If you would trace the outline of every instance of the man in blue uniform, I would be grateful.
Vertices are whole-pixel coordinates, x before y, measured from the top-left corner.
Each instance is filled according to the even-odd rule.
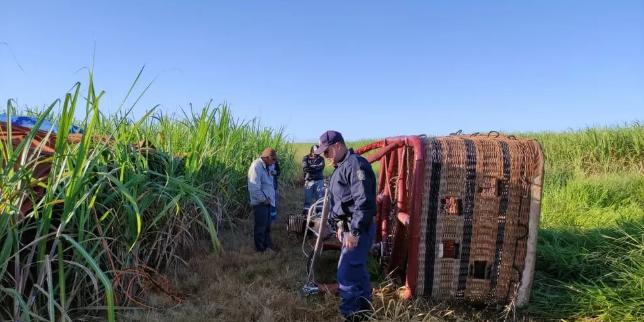
[[[348,320],[353,321],[363,318],[371,308],[372,289],[367,268],[367,257],[374,240],[375,230],[374,218],[376,211],[376,178],[370,164],[366,159],[347,148],[341,133],[331,130],[324,133],[320,138],[320,146],[314,153],[324,155],[335,168],[331,176],[329,186],[331,195],[330,204],[330,222],[338,227],[337,236],[342,242],[342,249],[337,271],[338,291],[341,298],[340,309],[341,314]]]

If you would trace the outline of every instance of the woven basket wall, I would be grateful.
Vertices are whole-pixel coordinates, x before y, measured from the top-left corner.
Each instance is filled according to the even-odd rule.
[[[418,275],[415,294],[440,299],[460,299],[478,302],[495,302],[506,303],[516,299],[520,284],[531,284],[534,265],[526,266],[526,262],[534,263],[534,252],[528,253],[536,247],[536,236],[527,237],[536,234],[535,222],[538,224],[543,165],[543,156],[539,144],[535,141],[493,134],[489,135],[456,135],[445,137],[431,137],[426,139],[425,187],[422,202],[419,254]]]

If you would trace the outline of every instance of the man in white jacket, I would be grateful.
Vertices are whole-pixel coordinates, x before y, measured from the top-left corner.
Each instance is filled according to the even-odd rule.
[[[255,247],[258,252],[262,252],[273,248],[270,233],[271,225],[270,214],[271,206],[275,206],[275,191],[273,182],[273,178],[269,171],[269,167],[277,161],[277,155],[274,149],[267,147],[263,151],[260,157],[253,161],[248,171],[248,188],[250,200],[250,204],[253,208],[254,220],[254,239]]]

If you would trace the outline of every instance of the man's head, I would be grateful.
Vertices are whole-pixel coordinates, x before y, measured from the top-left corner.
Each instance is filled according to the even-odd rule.
[[[314,154],[323,154],[325,158],[329,159],[333,165],[337,164],[343,158],[346,153],[347,149],[346,145],[341,133],[333,130],[329,130],[324,133],[320,136],[320,141],[319,148],[315,150]]]
[[[268,147],[263,150],[263,151],[260,157],[267,166],[269,166],[273,164],[277,161],[277,155],[275,150],[269,147]]]

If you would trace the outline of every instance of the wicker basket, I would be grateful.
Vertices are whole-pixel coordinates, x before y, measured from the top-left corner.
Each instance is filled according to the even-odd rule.
[[[543,156],[539,144],[535,141],[493,134],[489,135],[454,135],[446,137],[429,138],[425,140],[425,187],[422,200],[422,210],[420,218],[420,235],[418,269],[414,295],[427,296],[439,299],[461,299],[479,302],[497,302],[506,303],[516,299],[527,303],[533,273],[543,174]]]

